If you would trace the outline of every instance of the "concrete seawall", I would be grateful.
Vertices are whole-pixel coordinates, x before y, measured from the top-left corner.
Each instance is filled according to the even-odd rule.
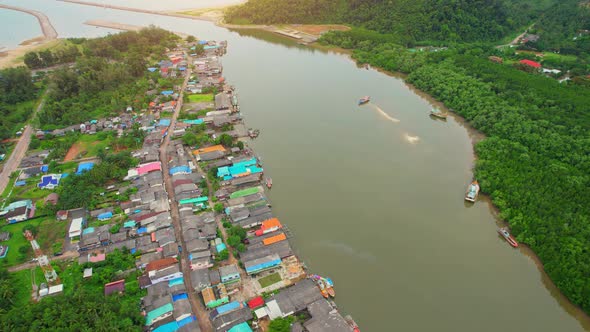
[[[38,20],[42,30],[44,37],[45,41],[53,40],[57,38],[58,34],[54,27],[52,25],[48,17],[44,14],[40,12],[24,8],[17,7],[0,4],[0,8],[18,11],[26,13],[35,16]]]

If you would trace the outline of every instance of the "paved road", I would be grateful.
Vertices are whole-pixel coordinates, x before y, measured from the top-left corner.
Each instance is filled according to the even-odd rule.
[[[184,276],[184,281],[192,308],[198,320],[201,331],[208,332],[213,330],[207,310],[201,302],[194,290],[190,276],[191,270],[187,251],[184,249],[180,255],[180,266]],[[167,193],[171,202],[170,211],[175,232],[176,237],[179,241],[182,248],[186,248],[185,242],[182,236],[178,206],[175,199],[174,190],[171,177],[169,174],[168,159],[166,151],[170,141],[170,134],[165,137],[160,149],[160,158],[162,165],[162,170]],[[182,107],[183,93],[190,77],[190,73],[188,73],[183,83],[176,107],[169,128],[169,132],[175,125],[177,118]]]
[[[31,125],[27,125],[13,151],[4,165],[4,167],[0,175],[0,193],[4,192],[5,189],[9,182],[9,178],[12,173],[17,169],[21,162],[27,150],[31,140],[31,136],[33,133],[33,129]],[[44,94],[41,101],[39,105],[34,112],[31,118],[34,118],[38,111],[41,110],[44,104],[44,100],[45,94]]]

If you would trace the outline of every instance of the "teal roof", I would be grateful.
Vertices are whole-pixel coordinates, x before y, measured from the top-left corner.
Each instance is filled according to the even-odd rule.
[[[175,321],[168,323],[160,326],[157,328],[152,331],[154,332],[173,332],[178,330],[179,328],[178,323]]]
[[[189,204],[196,203],[194,204],[206,202],[208,201],[208,197],[204,196],[202,197],[193,198],[187,199],[183,199],[179,201],[179,204]]]
[[[135,227],[136,224],[135,221],[128,221],[124,223],[124,228],[131,228]]]
[[[83,235],[89,234],[94,232],[95,231],[94,227],[89,227],[85,229],[82,232]]]
[[[249,325],[245,322],[242,323],[237,325],[236,325],[227,331],[230,332],[252,332],[252,330]]]
[[[168,303],[147,313],[146,320],[146,324],[144,325],[148,326],[152,325],[153,321],[157,318],[165,314],[173,311],[173,305],[170,303]]]

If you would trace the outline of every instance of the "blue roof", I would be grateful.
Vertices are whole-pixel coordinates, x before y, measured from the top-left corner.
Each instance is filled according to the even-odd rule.
[[[112,212],[104,212],[106,213],[102,213],[97,216],[97,219],[102,220],[104,220],[112,218],[113,214]]]
[[[166,127],[170,125],[171,121],[170,119],[164,118],[159,120],[159,126],[164,127]]]
[[[216,245],[216,249],[218,253],[224,251],[222,250],[226,250],[227,247],[225,247],[227,246],[223,243]]]
[[[179,166],[173,167],[169,170],[169,174],[172,175],[179,173],[192,173],[191,169],[187,166],[182,165],[184,166]]]
[[[24,186],[26,185],[26,181],[22,180],[21,181],[17,181],[15,182],[15,186],[20,187],[20,186]]]
[[[241,323],[232,327],[232,328],[227,331],[229,332],[252,332],[252,330],[248,324],[247,322],[242,322],[244,323]]]
[[[177,278],[175,279],[169,280],[169,287],[171,287],[176,285],[183,284],[184,282],[183,277],[179,277],[181,278]]]
[[[207,41],[205,40],[199,40],[198,43],[199,45],[203,45],[207,44]]]
[[[42,176],[41,181],[38,185],[39,188],[43,188],[51,185],[52,186],[56,186],[59,184],[60,178],[58,175],[52,174],[53,175],[48,175]]]
[[[79,164],[77,169],[76,174],[82,174],[83,172],[91,170],[94,166],[94,163],[92,162],[85,162]]]
[[[94,232],[95,231],[94,227],[89,227],[85,229],[82,232],[83,235],[90,234]]]
[[[150,67],[146,69],[149,70],[147,71],[153,72],[157,71],[157,68],[153,67]]]
[[[204,123],[204,120],[200,119],[196,119],[192,120],[184,120],[181,122],[189,124],[194,124],[198,125]]]
[[[185,293],[180,293],[182,294],[173,295],[172,298],[173,302],[175,302],[179,300],[186,299],[188,299],[188,295]]]
[[[192,315],[190,316],[185,318],[179,321],[176,322],[178,322],[178,326],[181,327],[190,323],[194,321],[196,321],[196,317]]]
[[[266,269],[271,267],[276,266],[281,264],[281,260],[279,259],[276,260],[265,262],[245,268],[247,273],[250,273]]]
[[[147,233],[147,229],[146,227],[142,227],[138,229],[137,232],[139,234]]]
[[[162,325],[153,330],[153,332],[173,332],[178,330],[179,328],[179,326],[177,322],[176,321],[172,321],[172,322],[165,324]]]
[[[44,172],[48,172],[48,165],[42,165],[41,167],[41,171]]]
[[[224,313],[232,311],[237,309],[241,306],[240,302],[236,301],[232,302],[231,302],[218,307],[215,309],[219,315],[223,314]]]
[[[172,90],[165,90],[160,93],[163,95],[170,95],[174,94],[174,91]]]

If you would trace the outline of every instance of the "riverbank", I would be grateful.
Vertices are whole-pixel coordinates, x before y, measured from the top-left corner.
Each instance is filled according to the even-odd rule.
[[[541,280],[551,295],[562,308],[569,314],[576,319],[585,330],[590,331],[590,316],[579,306],[570,301],[549,276],[539,256],[527,245],[523,245],[519,250],[521,254],[529,258],[541,274]],[[436,99],[436,98],[407,81],[408,75],[396,72],[391,72],[381,68],[373,67],[371,68],[382,73],[402,79],[412,91],[426,99],[433,105],[451,112],[449,113],[457,123],[461,124],[468,132],[474,147],[478,143],[484,140],[486,136],[472,125],[472,123],[459,114],[446,107],[442,101]],[[501,219],[498,207],[493,204],[491,197],[482,195],[478,202],[487,204],[490,211],[495,218],[497,227],[510,226],[506,220]],[[474,153],[473,160],[473,166],[477,162],[478,156]],[[325,50],[331,47],[322,46]],[[352,52],[344,52],[349,56]],[[369,62],[365,56],[364,61]],[[489,155],[487,160],[489,163]]]

